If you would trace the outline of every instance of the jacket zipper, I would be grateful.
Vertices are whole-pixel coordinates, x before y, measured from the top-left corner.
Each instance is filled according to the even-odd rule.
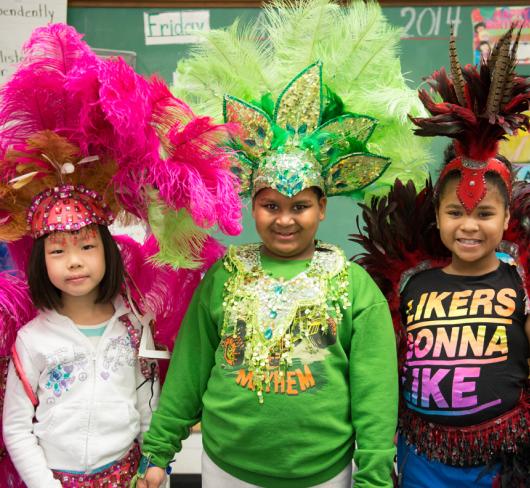
[[[93,350],[91,358],[92,368],[92,391],[90,399],[90,406],[87,427],[87,434],[85,444],[85,472],[89,472],[89,442],[91,431],[91,425],[92,413],[95,407],[95,394],[97,369],[96,364],[98,355],[98,351],[102,348],[102,343],[110,333],[109,331],[116,320],[116,313],[109,321],[107,326],[97,345]],[[82,336],[89,342],[87,336]]]
[[[94,353],[91,358],[92,368],[92,391],[90,401],[90,406],[88,414],[87,431],[86,435],[85,448],[85,472],[88,473],[89,471],[89,443],[91,428],[91,424],[92,412],[94,408],[94,402],[96,379],[96,357]]]

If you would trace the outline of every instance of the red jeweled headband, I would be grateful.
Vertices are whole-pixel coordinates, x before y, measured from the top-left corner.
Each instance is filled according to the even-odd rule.
[[[36,239],[44,235],[57,231],[76,231],[92,224],[110,225],[114,219],[113,213],[98,193],[81,185],[65,184],[57,187],[50,188],[38,194],[33,200],[27,214],[27,222],[31,236]]]
[[[505,164],[494,158],[490,158],[486,161],[477,161],[461,156],[454,159],[448,164],[445,167],[441,173],[438,182],[438,187],[449,173],[456,170],[460,172],[460,179],[457,188],[457,196],[469,215],[473,210],[485,196],[487,192],[485,175],[489,172],[497,173],[502,179],[506,186],[510,199],[512,191],[511,175],[509,170]]]

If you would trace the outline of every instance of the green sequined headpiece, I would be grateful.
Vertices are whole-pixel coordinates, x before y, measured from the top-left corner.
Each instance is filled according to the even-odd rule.
[[[224,99],[224,121],[238,123],[241,128],[239,136],[234,142],[236,153],[233,169],[240,179],[242,196],[252,196],[264,188],[272,188],[290,198],[305,189],[314,186],[321,188],[327,196],[350,195],[372,183],[381,176],[390,163],[389,158],[370,153],[366,145],[378,121],[371,117],[342,111],[340,99],[324,87],[322,81],[322,64],[318,62],[301,71],[284,89],[273,106],[268,96],[263,97],[261,103],[250,103],[228,95]]]

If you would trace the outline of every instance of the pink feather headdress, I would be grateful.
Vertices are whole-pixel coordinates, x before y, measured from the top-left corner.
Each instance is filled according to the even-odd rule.
[[[34,237],[56,230],[73,230],[92,223],[109,223],[122,209],[144,220],[149,219],[153,230],[160,240],[161,260],[180,267],[200,266],[202,249],[209,229],[216,225],[225,233],[238,234],[241,214],[236,181],[229,169],[231,154],[221,147],[235,129],[230,124],[216,125],[208,117],[197,117],[186,104],[172,96],[163,82],[156,78],[147,80],[136,74],[122,59],[99,59],[73,28],[62,24],[35,29],[24,49],[24,60],[0,93],[0,240],[15,241],[29,233]],[[57,211],[60,223],[71,222],[66,228],[55,220],[49,221],[49,211]],[[58,187],[70,188],[70,194],[63,198],[67,191],[55,192],[50,201],[49,192]],[[67,204],[64,199],[78,201],[77,206]],[[33,216],[40,210],[39,221],[35,223]],[[169,236],[166,227],[173,231]]]

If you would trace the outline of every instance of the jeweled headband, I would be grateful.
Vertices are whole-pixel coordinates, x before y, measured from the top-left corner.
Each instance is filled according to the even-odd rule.
[[[460,174],[459,182],[457,188],[457,196],[464,207],[467,213],[471,213],[474,209],[486,195],[487,191],[486,182],[486,174],[491,172],[499,175],[502,179],[506,187],[508,194],[508,198],[511,199],[512,187],[511,176],[510,171],[504,163],[495,158],[491,158],[486,161],[476,161],[468,159],[464,157],[457,157],[445,166],[439,178],[439,184],[446,178],[448,174],[457,170]]]
[[[90,190],[82,185],[75,185],[65,184],[45,190],[35,197],[28,211],[27,218],[30,235],[36,239],[47,234],[58,231],[76,231],[92,224],[110,225],[114,219],[114,215],[101,196],[96,191]]]

